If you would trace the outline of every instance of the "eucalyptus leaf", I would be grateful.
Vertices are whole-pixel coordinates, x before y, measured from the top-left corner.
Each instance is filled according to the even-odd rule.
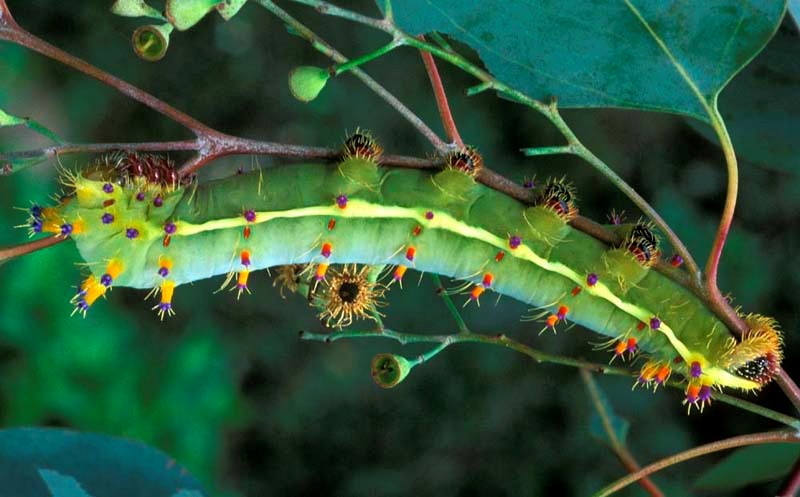
[[[708,470],[699,477],[695,484],[696,489],[708,491],[710,490],[723,491],[736,489],[753,483],[774,480],[785,476],[800,455],[800,444],[766,444],[746,447],[739,449]]]
[[[0,431],[0,494],[21,497],[170,497],[180,490],[191,491],[196,493],[177,493],[182,497],[202,497],[202,490],[198,482],[170,457],[139,442],[102,435],[49,428],[15,428]]]
[[[716,96],[732,77],[756,55],[773,35],[783,15],[785,2],[773,0],[706,0],[695,2],[675,0],[545,0],[534,2],[519,0],[406,0],[393,3],[395,21],[403,29],[415,35],[436,31],[447,34],[475,49],[490,72],[502,82],[538,100],[546,101],[555,95],[561,107],[617,107],[652,110],[683,114],[707,121]],[[376,0],[380,8],[384,0]]]

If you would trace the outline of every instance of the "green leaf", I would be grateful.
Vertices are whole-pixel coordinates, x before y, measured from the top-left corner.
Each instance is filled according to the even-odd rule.
[[[0,109],[0,127],[9,126],[13,126],[22,125],[26,124],[26,119],[11,115]]]
[[[707,121],[716,96],[731,78],[755,56],[773,35],[783,15],[785,3],[774,0],[706,0],[695,2],[675,0],[545,0],[534,2],[519,0],[406,0],[393,3],[395,20],[400,27],[414,35],[434,31],[448,34],[476,50],[490,72],[502,82],[538,100],[547,101],[555,95],[561,107],[622,107],[684,114]],[[380,8],[384,0],[375,0]]]
[[[177,489],[197,492],[180,494],[189,497],[202,497],[202,490],[198,482],[171,458],[156,450],[134,441],[102,435],[47,428],[16,428],[0,430],[0,481],[2,485],[2,494],[19,496],[42,495],[40,491],[32,494],[31,489],[42,488],[43,481],[53,497],[104,497],[173,496]]]
[[[775,480],[786,475],[800,455],[800,444],[769,444],[741,448],[730,455],[700,476],[695,484],[696,489],[708,491],[712,490],[719,491],[731,490],[754,483]]]
[[[629,432],[630,424],[627,420],[617,415],[605,393],[597,385],[597,383],[592,380],[596,388],[597,398],[601,406],[595,406],[595,410],[590,418],[589,427],[590,434],[595,438],[611,447],[613,446],[603,424],[603,420],[597,409],[602,408],[606,417],[609,419],[613,432],[621,445],[625,445],[628,432]]]
[[[720,108],[738,155],[749,162],[792,172],[800,172],[800,142],[796,133],[800,126],[800,40],[797,35],[790,32],[791,28],[785,25],[776,35],[760,55],[740,74],[720,96]],[[711,141],[717,143],[716,135],[710,127],[690,121],[693,128]]]

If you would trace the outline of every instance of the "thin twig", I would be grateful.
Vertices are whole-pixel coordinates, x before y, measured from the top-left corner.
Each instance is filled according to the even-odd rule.
[[[15,246],[0,249],[0,264],[4,263],[16,257],[34,252],[55,245],[64,241],[68,238],[62,237],[51,236],[44,238],[35,240],[30,242]]]
[[[470,333],[470,330],[466,324],[458,309],[453,302],[446,289],[443,285],[440,276],[434,273],[431,276],[436,287],[437,294],[441,296],[448,310],[456,323],[459,333]]]
[[[434,147],[440,153],[446,153],[448,149],[447,145],[415,114],[392,94],[362,70],[356,67],[348,71],[384,100],[416,128]],[[257,2],[284,22],[297,34],[308,41],[315,49],[340,64],[345,63],[348,59],[315,33],[270,0],[257,0]]]
[[[648,466],[637,472],[620,479],[597,492],[593,497],[606,497],[645,477],[670,466],[701,456],[720,451],[745,446],[773,443],[800,443],[800,439],[794,431],[776,431],[764,432],[738,436],[699,446],[660,460]]]
[[[600,397],[599,389],[591,375],[587,370],[581,369],[579,372],[588,392],[593,405],[600,419],[612,450],[626,469],[631,473],[640,471],[641,467],[626,446],[623,441],[619,439],[611,421],[610,413],[607,412],[606,407]],[[664,497],[663,493],[650,478],[644,477],[637,482],[652,496],[657,497]]]
[[[632,377],[636,376],[630,370],[568,357],[542,352],[516,340],[511,339],[504,334],[489,335],[474,333],[438,334],[416,334],[399,332],[387,329],[381,331],[371,330],[341,330],[328,333],[301,332],[300,337],[305,340],[318,341],[329,343],[340,339],[351,338],[374,338],[393,339],[403,345],[413,343],[441,343],[447,341],[454,343],[476,343],[489,344],[504,347],[526,355],[538,363],[549,363],[585,369],[596,373]],[[800,430],[800,420],[747,401],[717,392],[713,397],[718,401],[778,422],[796,430]],[[676,380],[668,380],[665,385],[681,390],[685,388],[685,384]]]

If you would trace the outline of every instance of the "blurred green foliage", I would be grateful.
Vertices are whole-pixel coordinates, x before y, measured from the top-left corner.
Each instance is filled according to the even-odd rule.
[[[323,329],[302,298],[282,299],[266,273],[253,274],[252,295],[237,302],[231,294],[212,295],[219,281],[202,281],[178,290],[176,318],[161,324],[137,290],[117,288],[84,319],[70,316],[68,301],[80,276],[79,254],[67,243],[0,266],[0,423],[4,426],[35,425],[63,426],[137,438],[174,456],[217,495],[455,496],[486,495],[587,495],[624,472],[606,446],[591,437],[592,408],[576,370],[535,363],[509,351],[476,346],[451,347],[390,391],[376,388],[369,375],[370,358],[380,351],[411,355],[424,350],[380,341],[339,341],[330,345],[298,341],[296,331]],[[189,31],[173,34],[165,59],[148,65],[131,52],[130,34],[141,22],[112,16],[107,1],[8,0],[19,23],[58,46],[149,91],[216,128],[237,135],[298,144],[337,146],[347,130],[370,128],[389,152],[423,156],[431,152],[425,141],[377,97],[347,75],[332,80],[316,100],[305,105],[292,98],[286,81],[290,69],[299,65],[325,66],[328,62],[261,9],[249,4],[228,23],[210,15]],[[563,113],[585,143],[653,203],[701,261],[709,249],[722,203],[725,175],[720,149],[695,133],[682,118],[661,114],[614,110],[576,110]],[[734,231],[721,263],[720,286],[745,310],[774,315],[787,331],[785,367],[793,375],[800,317],[795,296],[800,294],[799,231],[800,187],[796,170],[760,162],[742,164],[739,209]],[[161,140],[187,138],[187,131],[93,80],[19,47],[4,43],[0,45],[0,107],[13,115],[31,116],[66,139],[78,142]],[[467,98],[459,92],[474,82],[458,70],[441,67],[461,136],[481,150],[488,165],[510,177],[567,175],[579,191],[582,214],[602,220],[613,206],[639,217],[625,198],[579,159],[565,156],[524,159],[517,149],[561,142],[547,121],[523,108],[488,94]],[[677,391],[631,392],[629,379],[597,378],[616,414],[631,422],[626,444],[642,463],[718,438],[772,427],[765,420],[717,403],[701,415],[686,416]],[[516,301],[466,308],[465,319],[476,332],[504,332],[544,350],[605,362],[608,355],[591,350],[596,338],[583,328],[541,337],[518,317],[528,310]],[[371,63],[365,69],[437,130],[438,116],[419,55],[407,48]],[[52,162],[0,180],[0,246],[24,241],[23,213],[13,209],[44,201],[58,189]],[[418,285],[390,292],[387,325],[407,332],[448,332],[455,329],[428,277]],[[345,54],[358,55],[385,42],[380,34],[316,14],[311,8],[285,6]],[[692,481],[719,458],[709,457],[672,469],[654,479],[669,495],[711,495],[691,489]],[[0,132],[0,150],[27,150],[47,143],[29,130],[17,128]],[[202,177],[223,176],[256,162],[255,158],[224,159],[203,171]],[[771,385],[756,400],[781,411],[791,409],[776,387]],[[799,42],[793,26],[786,24],[786,57],[796,57]],[[743,488],[740,495],[773,492],[777,482]],[[363,0],[347,6],[375,14],[373,3]],[[87,158],[64,157],[66,167],[80,166]],[[632,486],[620,495],[642,495]],[[269,166],[274,160],[258,158],[259,166]]]

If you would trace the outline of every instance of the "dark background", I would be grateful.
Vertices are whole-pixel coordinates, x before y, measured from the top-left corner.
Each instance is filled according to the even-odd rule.
[[[396,390],[382,391],[370,380],[369,363],[374,353],[392,351],[410,356],[424,350],[387,341],[343,340],[330,345],[298,341],[298,330],[323,330],[302,298],[282,299],[265,272],[252,275],[253,295],[236,302],[232,294],[213,295],[219,280],[199,281],[176,292],[176,318],[160,323],[139,290],[117,288],[84,319],[70,316],[69,299],[78,280],[80,258],[70,242],[0,266],[0,419],[2,426],[53,425],[138,438],[181,460],[216,495],[271,495],[587,495],[625,473],[611,452],[588,432],[592,408],[576,369],[536,364],[515,352],[478,345],[455,345],[415,371]],[[317,100],[306,105],[291,98],[285,79],[295,65],[326,66],[329,62],[258,6],[248,5],[227,24],[213,14],[188,32],[173,34],[168,55],[156,64],[138,60],[129,47],[130,32],[142,22],[110,15],[110,1],[8,0],[18,22],[37,35],[150,92],[219,130],[241,136],[306,145],[335,146],[356,126],[372,130],[390,154],[431,155],[431,147],[386,104],[349,75],[332,80]],[[724,199],[725,169],[721,152],[678,116],[621,110],[575,110],[563,112],[581,139],[654,205],[703,264]],[[786,331],[786,370],[795,374],[800,276],[797,254],[800,183],[791,165],[742,151],[739,210],[722,262],[720,285],[743,309],[775,316]],[[22,48],[0,43],[0,108],[38,120],[72,142],[169,140],[191,137],[177,125],[91,79]],[[466,98],[461,90],[475,83],[467,76],[440,63],[462,137],[482,151],[488,165],[514,179],[566,175],[578,189],[582,214],[602,221],[613,206],[636,220],[638,211],[592,168],[574,157],[522,158],[518,148],[561,143],[549,123],[529,110],[487,94]],[[720,403],[687,418],[678,390],[631,391],[629,379],[605,377],[597,379],[618,413],[631,422],[628,445],[642,464],[714,439],[777,427],[769,421]],[[554,337],[518,320],[527,307],[505,298],[497,305],[469,306],[463,314],[474,331],[504,332],[546,351],[605,362],[609,355],[591,350],[598,338],[580,327]],[[438,116],[421,60],[412,49],[401,49],[364,68],[438,131]],[[24,213],[13,208],[41,202],[58,190],[53,164],[44,164],[0,181],[0,245],[24,242]],[[455,327],[427,277],[418,286],[390,292],[387,326],[407,332],[451,332]],[[386,41],[381,34],[289,4],[287,8],[349,57],[372,50]],[[711,456],[668,470],[655,479],[669,495],[695,495],[690,483],[721,456]],[[722,97],[723,113],[737,111],[737,102],[765,98],[771,106],[797,103],[769,101],[772,94],[734,84]],[[0,150],[24,150],[46,143],[25,128],[0,130]],[[202,172],[203,177],[223,176],[254,163],[254,158],[223,159]],[[791,407],[774,384],[754,400],[787,413]],[[788,24],[779,35],[794,51],[774,57],[789,64],[797,58],[797,36]],[[775,482],[742,490],[741,496],[774,492]],[[377,16],[374,4],[360,0],[349,6]],[[78,167],[87,159],[71,155],[62,159],[64,166]],[[267,167],[276,161],[261,157],[257,163]],[[641,495],[638,486],[620,495]],[[786,85],[798,85],[794,71]]]

